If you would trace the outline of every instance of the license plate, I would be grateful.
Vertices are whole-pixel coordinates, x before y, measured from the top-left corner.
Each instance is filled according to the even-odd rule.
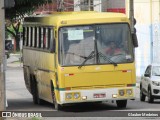
[[[92,96],[95,98],[105,98],[106,96],[106,94],[104,93],[97,93]]]

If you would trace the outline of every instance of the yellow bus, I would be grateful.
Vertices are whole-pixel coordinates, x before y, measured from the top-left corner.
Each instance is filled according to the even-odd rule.
[[[129,99],[135,99],[135,92],[136,84],[134,50],[136,41],[131,33],[129,19],[124,14],[118,13],[113,13],[86,11],[81,12],[58,12],[48,15],[42,15],[27,17],[24,19],[23,28],[23,64],[25,84],[27,88],[33,96],[33,101],[35,104],[39,104],[43,103],[43,100],[53,103],[56,109],[59,110],[63,105],[75,103],[90,102],[100,102],[112,100],[116,100],[117,107],[125,108]]]

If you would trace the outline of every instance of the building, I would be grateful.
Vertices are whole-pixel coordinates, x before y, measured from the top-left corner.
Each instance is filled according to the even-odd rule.
[[[140,75],[143,73],[147,65],[154,62],[160,62],[160,50],[159,52],[160,44],[160,1],[158,0],[134,0],[135,4],[135,17],[137,20],[136,29],[137,27],[137,33],[139,41],[139,46],[137,50],[136,48],[136,54],[137,70],[137,74]]]
[[[35,14],[44,14],[53,12],[57,11],[57,9],[58,5],[57,0],[55,0],[51,3],[48,3],[45,5],[39,7],[34,13]],[[63,8],[64,6],[64,11],[74,11],[74,0],[62,0],[64,1]]]
[[[125,2],[127,1],[123,0],[74,0],[74,2],[75,6],[74,11],[87,10],[93,11],[94,9],[94,11],[107,12],[119,12],[123,13],[127,12],[125,10]]]

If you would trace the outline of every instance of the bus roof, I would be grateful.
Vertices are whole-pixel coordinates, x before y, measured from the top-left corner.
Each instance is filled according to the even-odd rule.
[[[63,24],[63,26],[67,25],[76,24],[89,24],[96,23],[117,22],[128,22],[128,20],[125,14],[119,13],[103,12],[87,11],[82,11],[78,12],[57,12],[47,15],[39,15],[28,17],[27,16],[24,20],[24,24],[27,23],[33,22],[37,22],[55,25],[58,24]]]

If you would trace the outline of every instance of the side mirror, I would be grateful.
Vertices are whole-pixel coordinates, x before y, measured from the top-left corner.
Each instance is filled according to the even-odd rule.
[[[138,41],[136,33],[133,33],[132,36],[133,43],[134,47],[138,47]]]
[[[150,77],[150,75],[148,74],[144,74],[145,77]]]

